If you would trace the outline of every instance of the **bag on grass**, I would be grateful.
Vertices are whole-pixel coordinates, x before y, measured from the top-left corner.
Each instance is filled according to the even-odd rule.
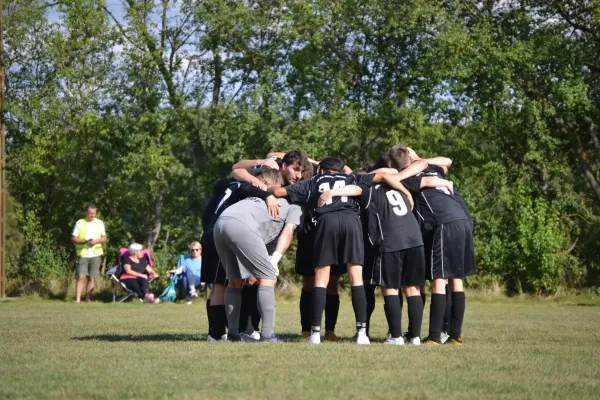
[[[177,275],[173,274],[169,279],[169,284],[167,287],[159,297],[161,302],[175,302],[176,298],[176,286],[178,279]]]

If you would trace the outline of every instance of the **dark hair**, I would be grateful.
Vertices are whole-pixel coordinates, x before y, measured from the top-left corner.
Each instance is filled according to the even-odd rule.
[[[97,209],[96,205],[90,203],[86,205],[85,209],[86,213],[89,209],[94,209],[98,210]]]
[[[309,161],[308,158],[305,157],[301,164],[302,171],[302,175],[301,179],[307,179],[311,178],[314,174],[314,164]]]
[[[370,164],[367,164],[357,171],[363,171],[368,174],[369,173],[376,169],[377,169],[376,164],[372,163],[368,163]]]
[[[386,168],[390,168],[391,164],[391,162],[389,152],[384,152],[383,154],[382,152],[376,161],[375,164],[371,164],[373,165],[373,169]]]
[[[284,156],[282,160],[282,163],[284,163],[289,166],[294,164],[295,163],[302,164],[302,161],[306,159],[306,156],[302,154],[302,152],[298,150],[294,150],[294,151],[287,152]]]
[[[344,168],[344,164],[343,160],[337,157],[328,156],[323,158],[319,164],[320,171],[327,173],[333,171],[342,172]]]
[[[278,183],[282,185],[284,184],[283,176],[279,170],[267,167],[263,167],[261,171],[257,176],[257,178],[262,178],[271,182],[274,184]]]
[[[406,167],[410,164],[410,158],[408,148],[405,146],[400,144],[394,146],[390,149],[388,153],[391,163],[392,167],[399,169],[402,169]]]
[[[355,175],[365,175],[369,173],[369,171],[365,168],[367,167],[364,167],[353,171],[352,173]]]

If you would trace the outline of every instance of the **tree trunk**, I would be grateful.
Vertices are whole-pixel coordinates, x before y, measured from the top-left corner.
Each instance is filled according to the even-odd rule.
[[[153,229],[149,233],[147,244],[148,249],[152,252],[155,245],[160,234],[161,228],[161,216],[162,204],[164,196],[165,186],[163,186],[159,191],[157,197],[155,201],[155,205],[154,224]]]

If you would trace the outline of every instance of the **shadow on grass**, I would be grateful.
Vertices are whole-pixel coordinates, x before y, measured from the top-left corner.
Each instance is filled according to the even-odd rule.
[[[157,334],[155,335],[96,335],[76,337],[71,338],[71,340],[84,341],[96,341],[119,342],[163,342],[167,341],[174,342],[197,341],[206,341],[206,335],[182,334]]]

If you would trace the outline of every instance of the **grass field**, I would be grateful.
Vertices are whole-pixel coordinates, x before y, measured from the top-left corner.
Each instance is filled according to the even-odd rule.
[[[535,300],[472,300],[468,302],[464,330],[465,346],[461,348],[444,346],[394,347],[381,344],[387,331],[380,298],[374,316],[372,334],[376,342],[370,346],[358,346],[348,341],[311,346],[300,342],[296,301],[282,301],[278,303],[277,331],[290,342],[283,345],[205,343],[206,321],[203,303],[186,306],[182,304],[147,305],[136,303],[118,305],[101,303],[81,304],[25,299],[0,303],[0,399],[27,398],[64,399],[97,398],[183,399],[202,398],[222,399],[229,398],[384,398],[388,399],[521,398],[600,398],[600,302],[597,297],[563,302]],[[353,334],[353,319],[349,298],[343,298],[337,333],[348,338]]]

